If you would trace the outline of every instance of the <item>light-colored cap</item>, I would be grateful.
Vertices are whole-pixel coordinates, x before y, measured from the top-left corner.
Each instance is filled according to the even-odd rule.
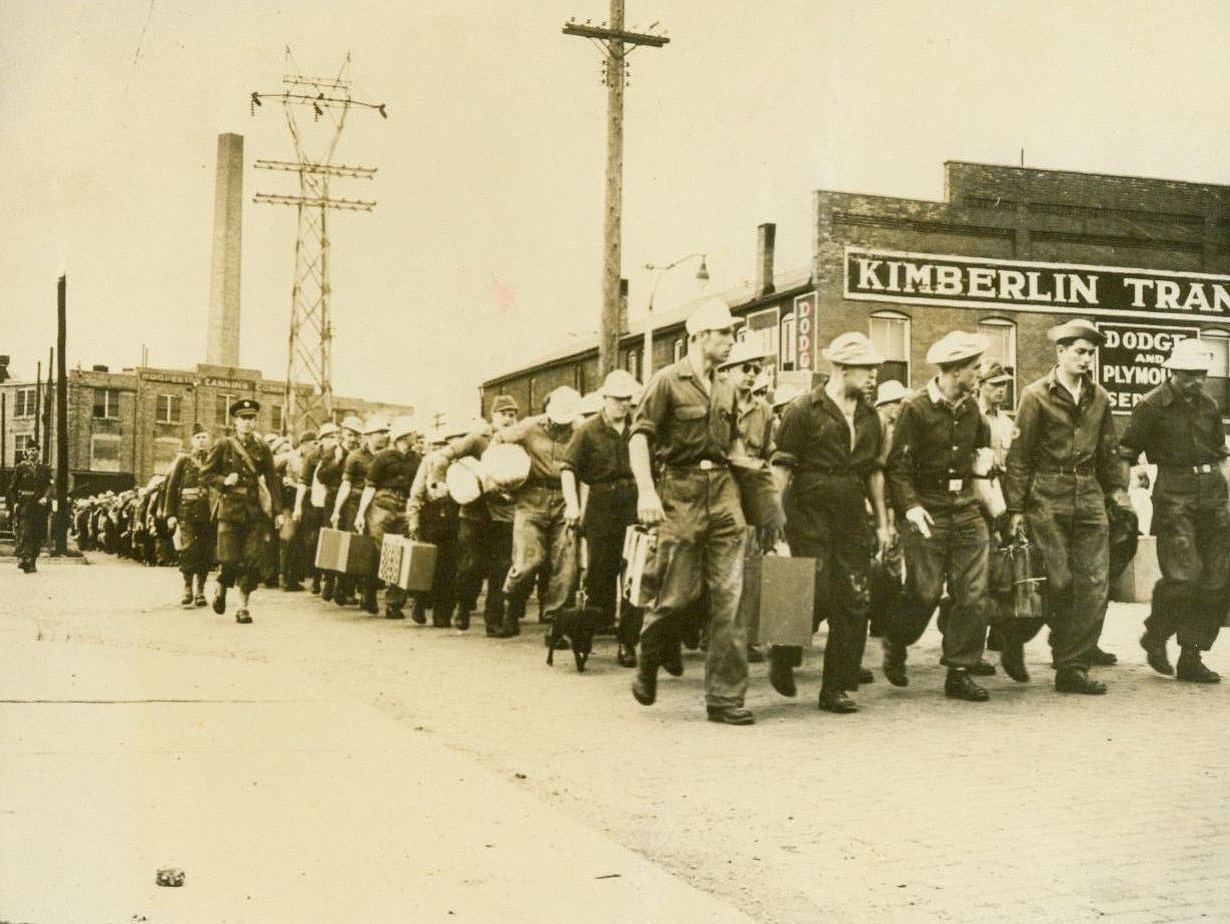
[[[767,395],[772,385],[772,380],[770,376],[765,370],[757,375],[750,390],[753,395],[760,394]]]
[[[931,365],[943,366],[962,362],[982,355],[986,348],[982,337],[963,331],[951,331],[931,346],[926,354],[926,361]]]
[[[603,395],[598,391],[592,391],[583,396],[580,403],[580,408],[579,412],[580,416],[587,418],[593,416],[603,409]]]
[[[640,386],[634,377],[627,370],[617,369],[607,374],[599,392],[601,397],[632,398],[637,392]]]
[[[340,429],[338,425],[332,422],[327,422],[321,426],[318,432],[318,438],[322,439],[327,437],[336,435]]]
[[[393,420],[389,426],[390,436],[390,441],[395,441],[405,436],[417,434],[420,431],[418,425],[414,418],[407,416],[399,416]]]
[[[740,340],[735,343],[726,359],[719,364],[718,368],[728,368],[747,363],[763,363],[769,353],[760,345],[744,340]]]
[[[775,409],[783,406],[789,403],[803,393],[800,388],[790,384],[782,384],[775,389],[772,399],[772,405]]]
[[[1104,336],[1093,323],[1085,319],[1077,318],[1057,325],[1048,330],[1047,336],[1054,343],[1072,339],[1084,339],[1098,346],[1102,345],[1104,341]]]
[[[878,385],[874,406],[878,407],[900,401],[910,396],[911,391],[900,382],[896,380],[887,380]]]
[[[720,298],[710,298],[693,310],[686,320],[685,328],[688,335],[694,335],[703,331],[720,330],[730,330],[736,327],[740,322],[735,319],[731,313],[728,304]]]
[[[988,384],[998,384],[1011,381],[1013,377],[998,360],[990,359],[984,359],[980,365],[979,374],[979,381]]]
[[[580,412],[582,396],[574,389],[568,386],[560,386],[550,393],[547,402],[546,412],[550,421],[557,424],[565,424],[572,423],[577,417]]]
[[[866,335],[858,332],[847,332],[836,337],[829,346],[821,351],[824,358],[834,365],[864,367],[881,365],[885,360]]]
[[[1178,371],[1206,372],[1212,367],[1214,360],[1213,352],[1209,346],[1197,338],[1186,338],[1177,342],[1172,349],[1171,354],[1163,364],[1165,368]]]
[[[350,415],[344,418],[340,426],[344,430],[348,430],[358,435],[364,433],[364,423],[358,416]]]
[[[390,421],[386,416],[377,414],[369,416],[363,426],[363,435],[370,435],[381,432],[386,431],[390,429]]]

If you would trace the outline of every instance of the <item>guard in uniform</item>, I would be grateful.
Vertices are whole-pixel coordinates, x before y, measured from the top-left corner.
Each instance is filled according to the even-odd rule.
[[[31,440],[26,447],[23,461],[17,465],[11,476],[7,493],[7,503],[13,514],[13,525],[18,566],[25,574],[37,571],[36,562],[47,536],[48,513],[50,505],[52,478],[50,468],[40,462],[39,445]]]
[[[361,496],[366,483],[367,472],[377,453],[386,447],[389,424],[388,418],[374,414],[364,423],[362,444],[348,453],[342,472],[342,478],[335,501],[331,524],[335,529],[354,530]],[[362,608],[373,615],[379,612],[377,601],[377,576],[374,574],[362,577]],[[359,579],[351,575],[341,575],[334,601],[341,607],[354,602],[353,593]]]
[[[405,515],[408,496],[421,460],[414,450],[418,427],[410,417],[397,417],[390,425],[388,432],[391,445],[376,454],[366,472],[365,483],[353,524],[356,532],[371,535],[379,545],[386,534],[405,535],[407,526]],[[385,616],[390,619],[403,619],[407,592],[393,583],[386,587]]]
[[[636,522],[636,490],[628,453],[630,404],[639,387],[635,379],[625,370],[614,370],[606,376],[601,391],[602,409],[576,430],[565,452],[560,469],[565,502],[565,523],[580,527],[586,543],[588,562],[585,574],[585,588],[588,604],[601,610],[607,625],[614,625],[616,613],[616,593],[626,529]],[[643,611],[625,602],[620,620],[617,663],[625,667],[636,667],[636,648],[643,622]],[[588,486],[588,494],[582,512],[577,480]]]
[[[775,483],[785,502],[786,534],[792,556],[816,559],[815,622],[827,619],[829,623],[818,708],[840,714],[856,712],[858,707],[848,695],[859,687],[861,662],[867,634],[869,576],[874,553],[889,548],[893,539],[885,501],[883,466],[883,433],[880,420],[866,393],[884,359],[864,334],[849,333],[838,336],[823,354],[834,369],[826,384],[786,407],[772,462]],[[779,693],[794,697],[796,690],[792,670],[797,650],[775,646],[771,652],[770,682]],[[869,504],[875,515],[874,533],[865,513]]]
[[[1220,467],[1226,456],[1221,414],[1215,402],[1203,392],[1204,381],[1213,362],[1212,350],[1195,338],[1178,341],[1164,365],[1170,370],[1170,379],[1149,392],[1134,409],[1119,448],[1126,463],[1134,463],[1143,451],[1159,471],[1154,488],[1152,530],[1157,539],[1157,554],[1161,577],[1153,589],[1151,611],[1141,643],[1153,670],[1187,682],[1209,684],[1219,682],[1220,676],[1202,663],[1201,653],[1212,649],[1227,610],[1227,589],[1230,584],[1230,515],[1227,511],[1227,481]],[[1176,671],[1167,654],[1168,639],[1176,633],[1181,651]]]
[[[908,647],[923,634],[946,586],[954,603],[943,631],[942,663],[948,668],[944,695],[973,703],[989,700],[989,692],[971,679],[970,673],[982,660],[988,616],[989,531],[971,483],[976,449],[989,447],[990,431],[975,399],[983,341],[974,335],[954,330],[932,345],[925,358],[940,371],[922,390],[904,402],[896,422],[887,465],[887,474],[899,526],[903,531],[906,583],[901,609],[885,630],[883,672],[894,686],[907,686],[906,660]]]
[[[205,585],[207,576],[214,564],[216,552],[216,526],[212,518],[210,494],[204,471],[212,442],[209,432],[196,422],[190,441],[190,452],[181,454],[176,459],[169,474],[162,512],[168,528],[179,535],[179,567],[183,580],[182,606],[206,606]]]
[[[646,614],[633,696],[644,706],[656,701],[658,669],[678,656],[682,618],[705,592],[710,612],[709,641],[706,653],[705,692],[708,720],[733,725],[751,725],[755,717],[744,705],[748,677],[747,627],[738,620],[738,606],[742,591],[746,527],[737,486],[729,467],[729,457],[743,452],[736,434],[737,403],[733,387],[715,373],[733,347],[736,322],[724,300],[708,299],[687,318],[688,355],[656,373],[646,387],[633,419],[629,453],[638,493],[638,516],[643,524],[657,527],[657,543],[653,566],[657,583],[656,601]],[[658,463],[659,478],[655,484],[652,458]]]
[[[214,612],[220,615],[226,611],[226,594],[230,587],[237,587],[240,595],[240,606],[235,613],[236,623],[245,624],[253,622],[248,607],[250,595],[264,577],[267,565],[265,548],[272,529],[280,525],[281,513],[274,514],[273,493],[278,487],[273,457],[266,443],[255,436],[256,418],[261,406],[255,399],[245,398],[233,402],[229,409],[235,434],[217,442],[211,450],[201,471],[209,485],[219,495],[217,545],[217,555],[220,566],[218,585],[212,604]]]
[[[1108,604],[1109,560],[1107,498],[1131,510],[1127,494],[1127,467],[1119,460],[1108,392],[1094,381],[1090,371],[1104,336],[1089,320],[1077,319],[1051,328],[1047,337],[1056,344],[1057,366],[1023,391],[1017,412],[1017,433],[1006,459],[1005,495],[1009,535],[1016,535],[1023,526],[1040,559],[1046,579],[1041,588],[1049,623],[1056,691],[1097,695],[1106,693],[1105,684],[1088,676]],[[1001,623],[1002,661],[1006,672],[1017,680],[1024,671],[1022,636],[1038,628]]]

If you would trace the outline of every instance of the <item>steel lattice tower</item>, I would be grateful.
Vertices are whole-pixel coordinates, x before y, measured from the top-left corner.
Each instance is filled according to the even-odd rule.
[[[297,173],[299,181],[299,195],[255,194],[254,202],[296,206],[297,220],[283,426],[283,432],[301,432],[333,418],[331,348],[332,343],[331,290],[329,271],[331,245],[327,217],[330,209],[371,212],[376,201],[331,197],[330,180],[335,177],[371,180],[377,168],[336,165],[332,161],[351,108],[372,109],[387,119],[386,105],[353,100],[347,73],[350,61],[349,54],[336,78],[311,78],[300,75],[285,76],[281,93],[251,93],[252,113],[267,99],[281,100],[297,158],[296,162],[255,160],[256,168]],[[310,107],[312,122],[300,124],[299,116]],[[288,48],[287,63],[293,62]]]

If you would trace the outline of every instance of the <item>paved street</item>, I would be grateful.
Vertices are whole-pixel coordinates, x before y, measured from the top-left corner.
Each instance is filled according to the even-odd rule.
[[[1105,698],[1055,695],[1042,641],[1030,647],[1031,684],[989,677],[989,705],[945,701],[934,631],[911,654],[911,686],[895,690],[882,679],[858,693],[861,714],[838,717],[815,709],[820,649],[807,656],[797,701],[777,697],[755,665],[749,702],[759,721],[751,728],[720,727],[704,721],[700,655],[689,654],[683,679],[663,678],[656,707],[636,706],[627,690],[632,673],[614,666],[614,640],[601,638],[587,673],[577,674],[567,653],[548,669],[537,626],[510,643],[465,633],[390,622],[299,595],[263,590],[254,595],[254,626],[178,606],[178,574],[91,554],[87,560],[47,561],[29,578],[0,558],[0,922],[232,921],[687,921],[1098,922],[1230,921],[1230,682],[1211,689],[1179,684],[1148,671],[1137,643],[1143,607],[1112,605],[1103,644],[1124,662],[1096,673],[1112,688]],[[186,869],[182,890],[154,886],[159,865]],[[1230,648],[1208,656],[1209,666],[1230,675]]]

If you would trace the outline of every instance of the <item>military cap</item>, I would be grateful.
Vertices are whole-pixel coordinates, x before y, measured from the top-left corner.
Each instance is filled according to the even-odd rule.
[[[252,398],[242,398],[233,402],[229,407],[228,412],[231,417],[255,417],[262,407],[259,402]]]
[[[625,370],[617,369],[607,374],[600,390],[600,396],[604,397],[625,398],[632,398],[639,389],[639,384],[631,374]]]
[[[519,407],[515,399],[509,395],[502,394],[495,397],[492,404],[492,413],[511,411],[515,413],[519,412]]]
[[[1103,334],[1090,321],[1083,319],[1074,319],[1055,326],[1049,329],[1047,335],[1052,342],[1057,343],[1068,340],[1084,339],[1098,346],[1102,345],[1105,339]]]
[[[364,433],[364,425],[362,420],[358,417],[354,415],[347,415],[341,423],[340,428],[344,430],[349,430],[357,435]]]
[[[690,336],[706,331],[714,331],[731,330],[740,323],[732,316],[728,304],[720,298],[710,298],[691,312],[685,323],[686,332]]]
[[[882,365],[884,358],[874,346],[866,335],[858,332],[848,332],[840,335],[833,340],[828,347],[822,350],[822,356],[834,365],[862,367]]]
[[[1213,353],[1209,346],[1196,338],[1186,338],[1177,342],[1172,349],[1171,354],[1163,364],[1165,368],[1177,371],[1207,372],[1213,365],[1214,358]]]
[[[547,400],[546,413],[551,422],[558,424],[565,424],[573,422],[580,413],[581,397],[576,390],[568,386],[560,386],[551,392]]]
[[[754,362],[761,363],[767,358],[768,352],[761,346],[745,340],[740,340],[735,343],[726,359],[719,364],[718,368],[723,369]]]
[[[996,384],[1011,381],[1013,377],[998,360],[990,359],[984,359],[980,365],[979,374],[979,381],[983,383]]]
[[[338,425],[332,422],[327,422],[321,426],[317,438],[322,439],[326,437],[336,435],[340,429]]]
[[[896,380],[888,380],[878,385],[874,404],[877,407],[901,401],[910,396],[911,391],[900,382]]]
[[[931,365],[944,366],[960,363],[981,356],[985,349],[985,344],[982,338],[974,334],[959,330],[950,332],[932,345],[926,355],[926,361]]]

